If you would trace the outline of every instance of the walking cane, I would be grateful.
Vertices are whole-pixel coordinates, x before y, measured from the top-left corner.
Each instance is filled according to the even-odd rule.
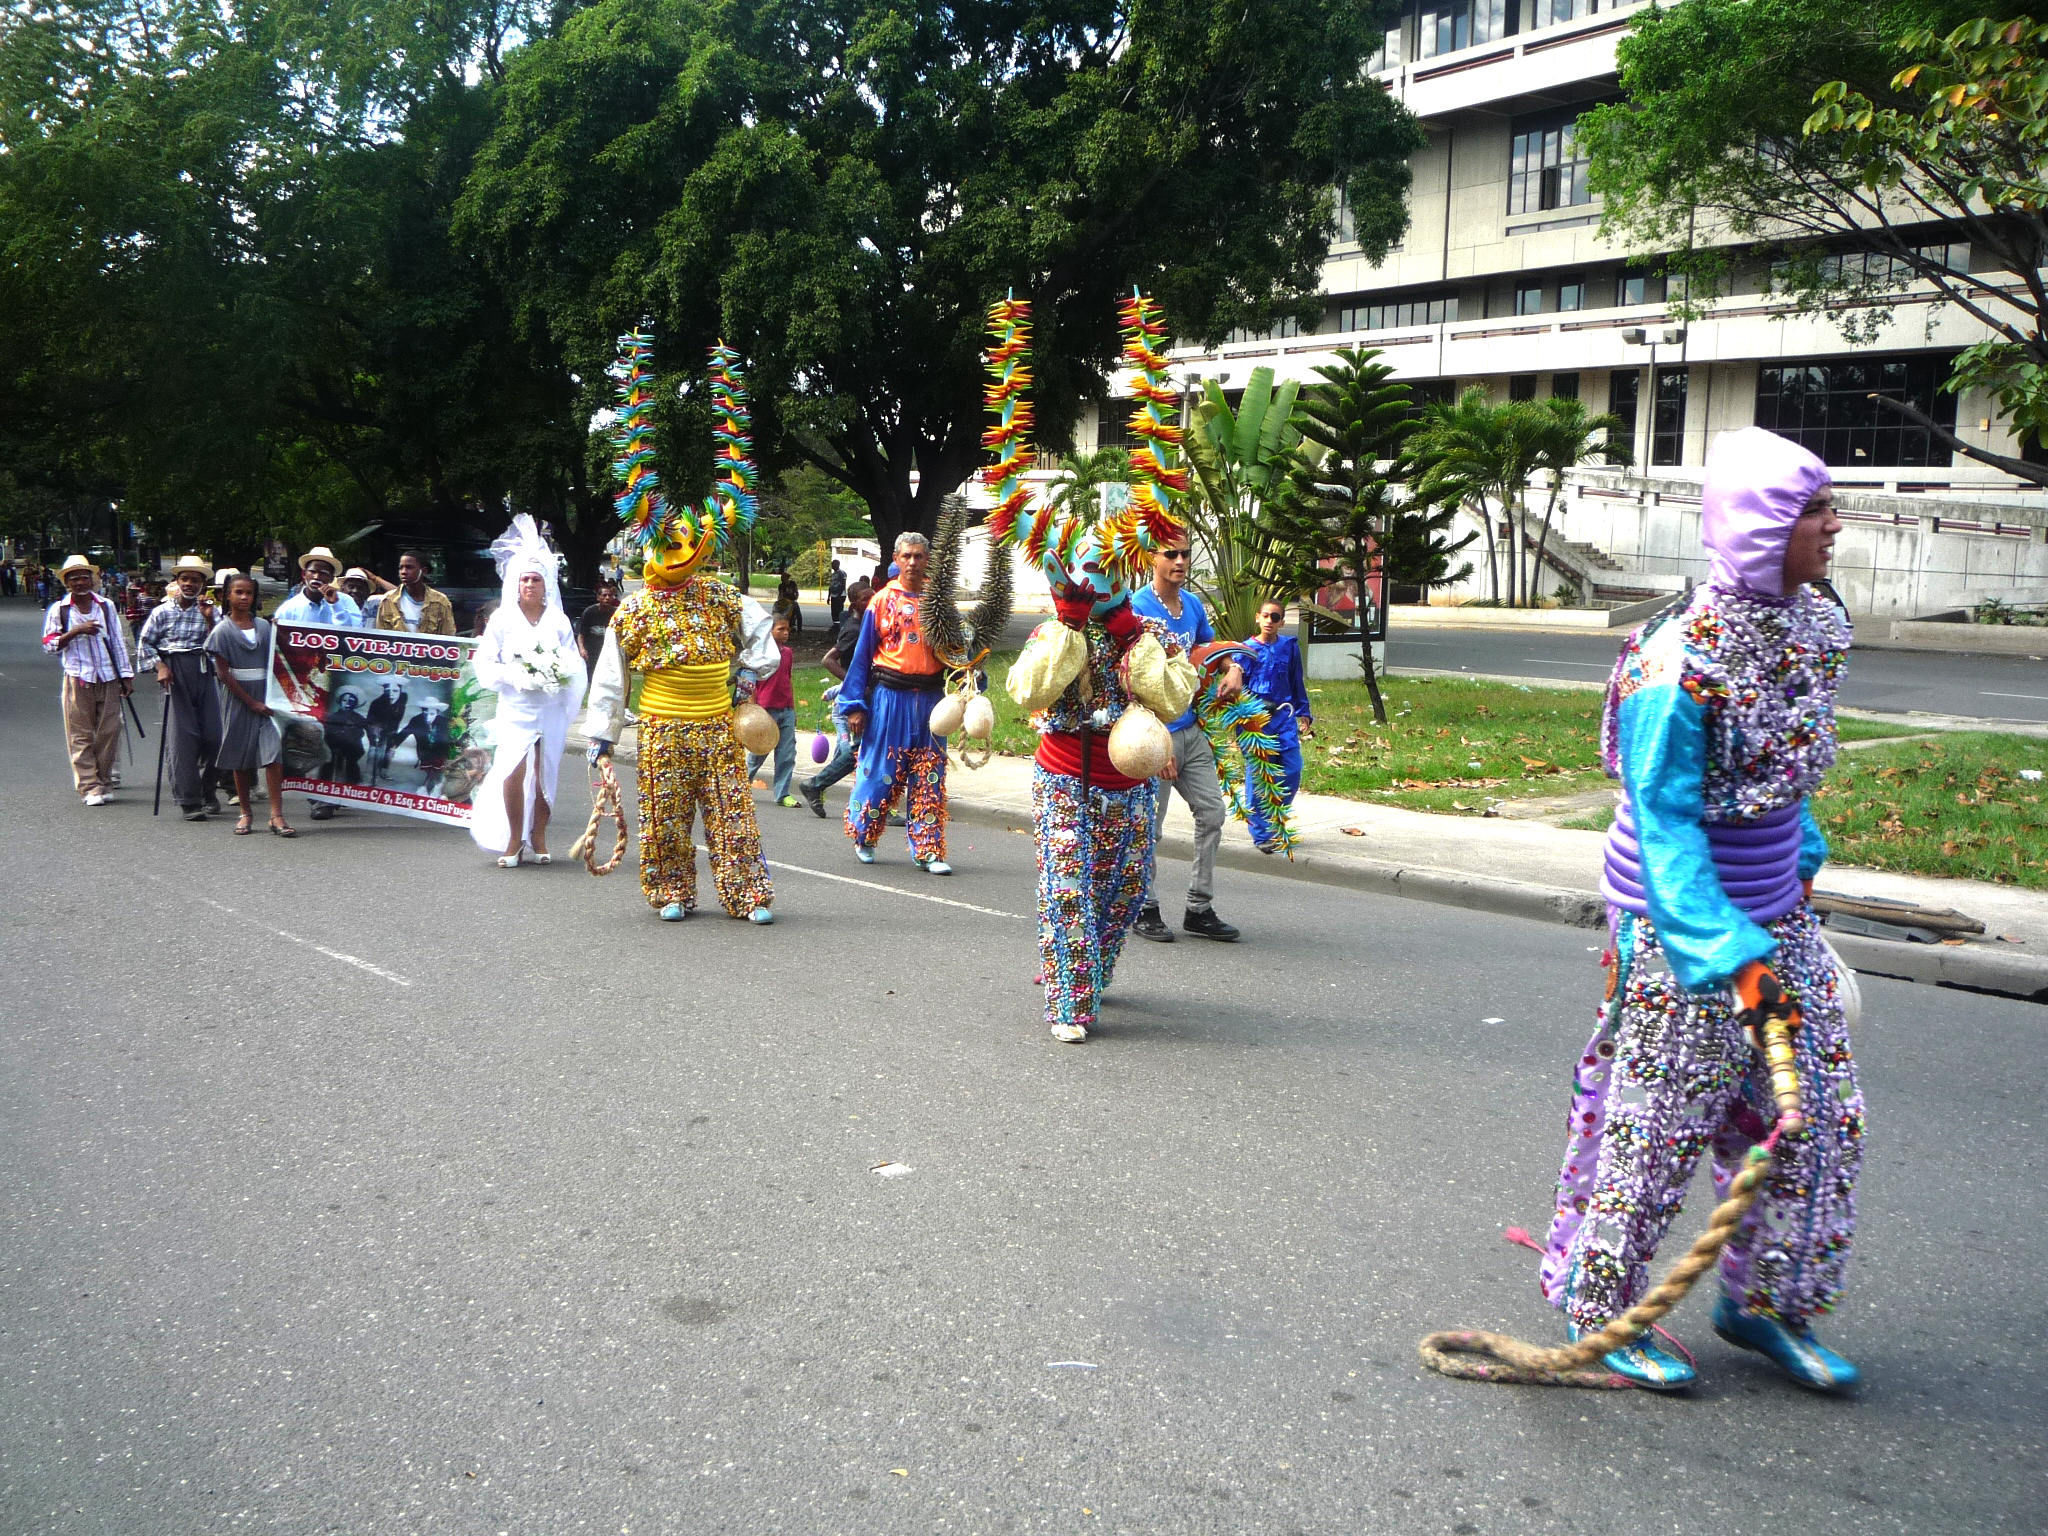
[[[120,680],[122,675],[118,668],[106,630],[102,628],[99,634],[109,670],[116,680]],[[132,701],[132,694],[124,693],[123,699],[139,737],[146,740],[146,732],[143,727],[138,710]]]
[[[170,706],[170,690],[166,688],[163,697],[163,715],[160,725],[159,750],[152,813],[153,817],[160,813],[161,793],[168,733],[168,717]]]

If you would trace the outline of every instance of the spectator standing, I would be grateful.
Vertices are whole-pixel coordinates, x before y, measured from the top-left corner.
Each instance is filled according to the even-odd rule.
[[[223,732],[215,766],[231,774],[240,812],[234,833],[248,835],[253,823],[251,797],[255,772],[260,768],[265,776],[271,833],[287,839],[298,834],[284,819],[280,731],[265,700],[271,639],[271,624],[257,613],[258,589],[254,576],[235,571],[222,592],[227,611],[209,634],[205,648],[213,660]]]
[[[213,573],[209,564],[196,554],[187,554],[174,565],[175,594],[149,614],[138,635],[139,661],[154,668],[157,680],[168,696],[166,716],[168,766],[172,792],[185,820],[197,822],[223,810],[212,788],[212,765],[220,748],[221,724],[206,643],[219,616],[206,590]]]
[[[586,679],[593,675],[603,648],[605,634],[620,603],[620,584],[611,576],[601,576],[596,591],[597,601],[583,610],[576,623],[575,636],[578,649],[586,665]]]
[[[1240,930],[1217,917],[1212,908],[1214,872],[1226,810],[1212,749],[1191,708],[1168,725],[1174,751],[1161,774],[1154,816],[1155,848],[1163,825],[1170,790],[1177,788],[1193,814],[1197,833],[1182,929],[1192,935],[1228,942],[1238,939]],[[1187,535],[1181,531],[1154,553],[1154,580],[1132,600],[1135,613],[1166,625],[1190,654],[1215,641],[1214,633],[1200,598],[1186,588],[1191,556]],[[1154,942],[1172,942],[1173,934],[1159,913],[1156,865],[1154,883],[1132,931]],[[1243,669],[1232,663],[1218,687],[1218,698],[1227,703],[1243,691]]]
[[[798,584],[785,565],[779,573],[775,611],[789,614],[792,632],[801,633],[803,629],[803,619],[800,605]]]
[[[798,792],[816,816],[824,820],[828,815],[822,796],[822,790],[844,778],[857,764],[856,744],[843,719],[838,719],[833,754],[815,775],[797,785]],[[834,678],[843,680],[847,666],[858,643],[862,622],[872,591],[871,579],[863,575],[847,590],[852,609],[840,623],[836,640],[823,659],[824,668]],[[828,691],[828,697],[837,698],[837,686]]]
[[[835,559],[831,562],[826,588],[831,623],[835,635],[842,621],[848,587],[848,580],[839,560]]]
[[[378,603],[373,626],[381,630],[403,630],[434,635],[454,636],[458,633],[451,599],[426,583],[426,561],[418,551],[408,550],[401,553],[398,566],[399,584]]]
[[[362,616],[361,628],[374,627],[379,609],[379,596],[373,592],[373,579],[368,571],[361,567],[350,567],[343,575],[339,584],[341,589],[355,602]]]
[[[800,804],[791,791],[795,757],[795,714],[792,676],[794,657],[789,645],[790,626],[786,616],[778,615],[774,620],[771,632],[781,652],[776,669],[758,681],[753,700],[777,723],[779,735],[773,756],[774,770],[771,794],[778,806],[793,808]],[[749,782],[766,757],[749,752],[746,772]]]
[[[113,605],[96,591],[99,569],[83,554],[74,554],[65,561],[61,573],[68,591],[66,598],[49,606],[42,631],[43,650],[59,657],[64,673],[62,709],[76,789],[87,806],[105,805],[115,777],[115,760],[122,727],[121,710],[132,689],[133,672]]]
[[[18,590],[18,575],[16,567],[11,559],[0,560],[0,595],[10,598],[16,595]]]
[[[334,585],[337,573],[342,569],[338,559],[326,546],[317,546],[301,557],[299,563],[302,579],[299,589],[279,605],[275,615],[277,621],[353,628],[362,627],[363,620],[360,607],[349,595]],[[332,819],[338,807],[332,802],[312,799],[310,817],[317,822]]]

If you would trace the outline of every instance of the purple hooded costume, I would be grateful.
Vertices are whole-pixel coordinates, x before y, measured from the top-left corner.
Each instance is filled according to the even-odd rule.
[[[1543,1295],[1583,1328],[1598,1328],[1642,1297],[1656,1246],[1673,1222],[1700,1156],[1711,1147],[1716,1191],[1725,1191],[1749,1147],[1766,1133],[1775,1116],[1764,1065],[1736,1021],[1730,981],[1748,961],[1766,961],[1804,1012],[1796,1042],[1810,1130],[1783,1142],[1764,1190],[1720,1260],[1724,1288],[1740,1307],[1798,1328],[1836,1302],[1850,1244],[1864,1121],[1832,961],[1802,888],[1826,859],[1826,843],[1806,803],[1835,757],[1834,693],[1850,637],[1845,615],[1809,587],[1784,593],[1784,553],[1803,508],[1830,480],[1824,464],[1801,447],[1757,427],[1722,434],[1708,456],[1702,523],[1712,570],[1684,605],[1654,619],[1626,643],[1612,675],[1603,720],[1603,764],[1622,785],[1603,878],[1613,939],[1611,988],[1575,1076],[1567,1145],[1542,1276]]]

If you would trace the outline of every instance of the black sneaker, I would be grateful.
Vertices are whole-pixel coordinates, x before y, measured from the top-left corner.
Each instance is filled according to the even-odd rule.
[[[1240,937],[1240,930],[1217,917],[1211,909],[1189,909],[1184,913],[1183,930],[1192,935],[1223,942],[1234,942]]]
[[[1142,938],[1156,942],[1169,943],[1174,942],[1174,933],[1164,922],[1156,904],[1148,903],[1143,908],[1131,931]]]
[[[181,807],[183,819],[188,822],[203,822],[207,820],[207,812],[203,804]]]
[[[321,802],[316,802],[311,807],[310,816],[313,821],[324,821],[333,818],[336,813],[336,809],[331,803]]]
[[[828,819],[828,812],[824,803],[821,790],[809,782],[799,782],[796,787],[804,802],[819,819]]]

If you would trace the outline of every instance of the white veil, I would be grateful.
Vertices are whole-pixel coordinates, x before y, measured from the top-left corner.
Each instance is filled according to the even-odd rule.
[[[557,556],[540,533],[531,514],[519,513],[514,516],[506,532],[493,542],[491,551],[501,578],[501,607],[506,610],[515,609],[518,599],[518,581],[527,572],[539,573],[544,579],[547,606],[559,610],[561,605]]]

